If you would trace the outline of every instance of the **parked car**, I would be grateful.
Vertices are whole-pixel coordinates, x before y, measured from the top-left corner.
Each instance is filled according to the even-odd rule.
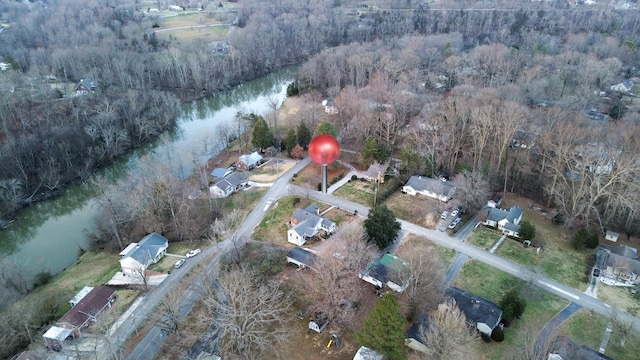
[[[449,215],[448,211],[444,211],[441,215],[441,219],[446,219],[448,216]]]
[[[597,268],[594,268],[593,272],[593,276],[595,277],[599,277],[601,272],[601,270]]]
[[[450,223],[448,227],[449,229],[453,229],[460,223],[461,219],[462,218],[457,218],[452,222]]]
[[[458,216],[459,212],[459,211],[457,208],[455,209],[451,212],[451,216],[456,217]]]
[[[177,269],[184,265],[184,264],[186,261],[186,259],[182,259],[178,260],[175,264],[174,267]]]
[[[202,252],[201,251],[200,249],[196,249],[194,250],[190,250],[186,255],[187,258],[190,258],[195,256]]]

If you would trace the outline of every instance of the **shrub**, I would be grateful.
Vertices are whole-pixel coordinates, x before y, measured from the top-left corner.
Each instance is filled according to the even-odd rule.
[[[501,342],[504,341],[504,334],[503,330],[498,327],[497,327],[492,331],[491,338],[491,339],[497,342]]]
[[[597,232],[598,231],[591,231],[589,236],[586,239],[585,243],[585,247],[589,249],[595,249],[599,244],[599,236]]]
[[[353,180],[357,180],[358,179],[357,175],[353,174],[351,177],[352,182]]]
[[[42,272],[37,273],[34,278],[34,285],[37,286],[43,285],[47,283],[51,280],[52,276],[49,272],[45,271],[40,271]]]
[[[534,239],[536,235],[536,231],[535,226],[530,223],[529,221],[523,220],[520,225],[520,228],[519,235],[522,240],[530,240]]]
[[[513,288],[504,295],[499,304],[499,305],[503,310],[503,318],[508,320],[512,320],[519,319],[524,312],[526,308],[527,304],[526,300],[521,296],[516,288]]]
[[[319,184],[318,182],[317,189],[318,191],[322,191],[322,182],[320,182]]]

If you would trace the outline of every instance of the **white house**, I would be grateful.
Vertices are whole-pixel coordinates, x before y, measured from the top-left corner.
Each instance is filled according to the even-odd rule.
[[[325,113],[330,114],[338,114],[338,110],[333,101],[330,97],[322,101],[322,106],[324,106],[325,112]]]
[[[320,216],[318,205],[313,204],[305,209],[301,209],[299,208],[295,210],[290,220],[291,227],[287,232],[287,236],[288,242],[301,246],[306,243],[307,239],[312,238],[318,235],[320,231],[324,231],[327,233],[333,233],[336,228],[336,224],[333,222]]]
[[[219,197],[217,198],[227,197],[244,187],[247,183],[247,181],[242,174],[237,172],[226,176],[222,178],[217,179],[210,185],[209,190],[212,197]]]
[[[409,285],[404,274],[408,273],[408,264],[400,258],[392,254],[386,253],[381,258],[373,261],[369,264],[365,270],[361,270],[358,274],[359,278],[379,288],[386,286],[396,292],[402,293]]]
[[[120,253],[121,257],[119,261],[121,265],[121,269],[124,274],[139,275],[140,271],[146,270],[150,264],[158,262],[164,255],[168,247],[168,240],[155,232],[146,236],[139,243],[132,243],[128,246]]]
[[[522,219],[523,213],[522,209],[518,206],[514,206],[507,210],[509,211],[497,208],[490,208],[487,218],[483,224],[489,226],[502,230],[504,234],[517,237],[520,229],[519,225]]]
[[[437,199],[443,202],[447,202],[452,199],[455,194],[455,187],[448,182],[434,179],[424,176],[413,175],[402,188],[402,192],[411,195],[419,194]]]
[[[239,157],[239,161],[235,164],[238,169],[245,170],[250,170],[252,169],[259,164],[262,159],[262,156],[256,151],[251,154],[246,155],[242,155]]]

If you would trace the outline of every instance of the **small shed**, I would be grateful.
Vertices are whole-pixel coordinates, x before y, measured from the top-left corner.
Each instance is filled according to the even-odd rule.
[[[617,242],[619,235],[618,233],[610,231],[607,231],[605,235],[605,239],[613,242]]]
[[[56,341],[61,343],[65,341],[68,337],[73,335],[73,331],[70,329],[62,327],[54,326],[53,326],[42,335],[46,339],[50,341]]]

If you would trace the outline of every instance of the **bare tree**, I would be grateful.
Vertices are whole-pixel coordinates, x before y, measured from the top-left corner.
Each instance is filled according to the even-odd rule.
[[[623,318],[620,314],[619,310],[615,308],[612,308],[610,318],[612,327],[620,342],[620,346],[624,348],[627,340],[634,334],[634,325],[635,321],[628,318]]]
[[[479,337],[476,329],[468,324],[464,315],[453,299],[444,303],[440,304],[429,319],[429,324],[426,328],[422,326],[419,333],[427,349],[427,352],[422,359],[446,360],[449,359],[466,359],[470,360],[479,358]]]
[[[276,354],[285,348],[284,344],[290,336],[290,332],[285,324],[290,317],[289,310],[290,301],[287,294],[277,282],[262,277],[257,273],[247,269],[238,268],[225,272],[221,272],[217,281],[210,291],[206,292],[203,301],[208,311],[206,321],[210,323],[213,330],[204,337],[206,341],[218,343],[224,358],[237,359],[253,359]]]
[[[358,272],[366,267],[370,260],[377,255],[376,248],[363,240],[363,229],[358,223],[352,223],[340,234],[335,234],[333,241],[340,244],[320,254],[318,261],[314,266],[314,271],[304,273],[301,277],[299,285],[304,293],[311,312],[320,312],[324,314],[337,326],[346,327],[353,321],[355,306],[361,299],[361,281],[358,277]]]
[[[480,209],[490,197],[490,190],[488,182],[480,172],[471,172],[466,170],[455,176],[453,183],[456,188],[456,196],[461,202],[466,211],[474,211]]]
[[[541,329],[545,326],[546,320],[539,318],[535,318],[521,324],[519,333],[522,335],[517,336],[515,348],[504,357],[509,360],[538,360],[547,357],[555,346],[558,335],[558,328],[550,333],[541,333]]]
[[[441,285],[446,273],[445,265],[438,251],[433,247],[426,247],[422,246],[414,249],[410,252],[408,256],[403,257],[407,264],[407,271],[392,272],[391,277],[397,284],[409,284],[403,293],[406,297],[408,302],[410,317],[417,315],[417,313],[425,309],[435,309],[442,300],[444,294],[444,290]]]

